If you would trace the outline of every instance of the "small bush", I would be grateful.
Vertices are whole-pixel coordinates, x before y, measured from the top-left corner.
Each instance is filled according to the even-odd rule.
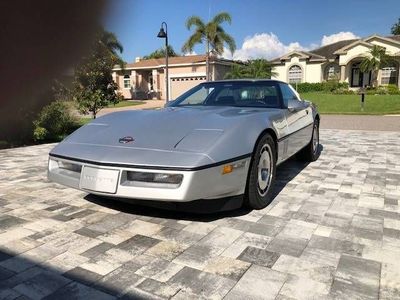
[[[34,126],[34,130],[33,135],[35,141],[41,141],[45,140],[54,141],[58,141],[62,139],[76,129],[79,125],[75,117],[71,114],[69,106],[65,101],[55,101],[44,107],[38,115],[37,119],[33,122]]]

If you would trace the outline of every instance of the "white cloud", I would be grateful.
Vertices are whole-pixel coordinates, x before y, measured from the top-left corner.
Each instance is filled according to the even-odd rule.
[[[197,53],[193,50],[190,52],[183,53],[184,56],[190,56],[197,55]]]
[[[313,49],[342,40],[358,38],[356,35],[351,32],[340,32],[335,34],[323,36],[320,43],[315,43],[305,46],[296,41],[288,44],[281,42],[277,36],[273,32],[269,33],[258,33],[252,36],[246,37],[240,49],[237,49],[233,55],[225,48],[222,56],[229,59],[242,60],[261,58],[271,59],[282,56],[286,53],[296,50],[302,50],[307,51]]]
[[[328,36],[324,35],[321,41],[321,46],[323,46],[334,43],[340,41],[344,40],[355,39],[360,38],[351,32],[339,32]]]
[[[243,43],[241,48],[235,51],[233,58],[237,60],[245,60],[257,58],[263,58],[270,59],[281,55],[284,53],[296,50],[305,49],[298,42],[294,42],[287,45],[283,44],[274,33],[263,33],[257,34],[251,37],[246,37]],[[230,52],[225,49],[223,57],[232,58]]]

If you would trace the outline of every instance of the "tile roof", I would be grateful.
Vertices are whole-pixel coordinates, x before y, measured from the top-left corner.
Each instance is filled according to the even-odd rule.
[[[167,62],[171,65],[176,64],[189,64],[194,63],[205,62],[206,58],[205,55],[192,55],[188,56],[185,56],[169,57],[169,61]],[[129,63],[124,67],[129,68],[152,68],[157,67],[163,65],[165,65],[165,58],[160,58],[158,59],[152,59],[142,60],[138,62],[130,63]]]
[[[392,39],[398,42],[400,42],[400,35],[392,35],[390,36],[386,36],[386,38]]]
[[[344,40],[340,41],[315,49],[311,51],[310,52],[324,57],[328,59],[333,59],[337,57],[334,53],[334,52],[360,39],[352,39],[350,40]]]
[[[313,54],[324,57],[327,59],[334,59],[336,58],[336,54],[334,54],[336,51],[353,43],[357,41],[363,41],[363,39],[353,39],[349,40],[344,40],[340,41],[312,50],[308,52],[304,51],[296,51],[306,55],[310,56],[309,60],[318,59],[318,57],[313,57]],[[392,35],[390,36],[386,36],[385,38],[391,39],[397,42],[400,42],[400,35]],[[285,54],[284,56],[271,60],[272,63],[278,63],[280,62],[282,57],[286,56]]]

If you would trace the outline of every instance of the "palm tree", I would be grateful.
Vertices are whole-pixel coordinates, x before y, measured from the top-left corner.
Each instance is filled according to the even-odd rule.
[[[187,53],[193,51],[194,46],[197,44],[206,43],[206,79],[209,80],[209,58],[210,52],[217,54],[222,55],[224,51],[224,45],[227,45],[232,54],[236,50],[236,45],[233,37],[226,33],[221,24],[225,22],[231,24],[231,17],[227,12],[223,12],[216,15],[210,22],[206,23],[198,16],[192,16],[187,19],[186,24],[187,29],[190,30],[195,27],[194,32],[184,44],[181,51]]]
[[[105,31],[107,30],[102,30],[100,34],[100,43],[102,43],[109,51],[115,55],[118,55],[118,53],[122,53],[123,51],[123,47],[121,43],[118,40],[115,34],[111,32]]]
[[[377,85],[377,79],[378,71],[388,63],[389,63],[390,59],[388,55],[386,53],[386,49],[383,47],[376,45],[375,45],[369,50],[368,54],[363,60],[360,65],[360,69],[362,73],[371,71],[372,75],[372,82],[374,87],[378,86]]]
[[[270,62],[265,59],[256,59],[248,61],[248,65],[246,75],[250,78],[265,79],[269,79],[273,76],[274,76],[278,75],[273,70],[273,68]]]
[[[234,63],[231,67],[231,70],[225,74],[224,79],[238,79],[245,78],[245,67],[247,67],[243,65],[238,63]]]
[[[397,22],[398,23],[393,24],[393,26],[391,28],[391,33],[394,35],[400,35],[400,17]]]
[[[98,34],[98,39],[97,37],[99,51],[101,51],[108,52],[112,57],[115,63],[121,65],[122,68],[125,63],[122,59],[119,54],[123,52],[123,47],[122,45],[114,33],[101,29]]]
[[[237,64],[232,65],[230,72],[226,73],[225,79],[239,79],[244,78],[265,79],[269,79],[273,76],[276,76],[276,72],[273,72],[273,68],[270,62],[264,59],[256,59],[250,60],[246,64],[241,64],[235,63]]]

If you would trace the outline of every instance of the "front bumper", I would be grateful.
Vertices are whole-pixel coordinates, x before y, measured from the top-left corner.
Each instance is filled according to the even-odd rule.
[[[150,169],[125,166],[114,166],[83,162],[72,159],[68,159],[50,156],[48,167],[48,178],[57,183],[94,194],[110,197],[115,197],[135,199],[182,202],[192,201],[200,199],[214,199],[239,195],[244,194],[250,161],[250,157],[242,158],[232,162],[214,165],[208,168],[193,171],[183,170]],[[178,184],[154,183],[146,184],[128,181],[128,172],[173,174],[182,175],[182,181]],[[233,170],[227,174],[223,174],[223,167],[227,165],[233,166]],[[103,177],[99,178],[97,174],[109,174],[115,179]],[[97,183],[92,185],[82,184],[88,180]],[[98,168],[102,172],[95,172]],[[64,165],[68,168],[60,167]]]

